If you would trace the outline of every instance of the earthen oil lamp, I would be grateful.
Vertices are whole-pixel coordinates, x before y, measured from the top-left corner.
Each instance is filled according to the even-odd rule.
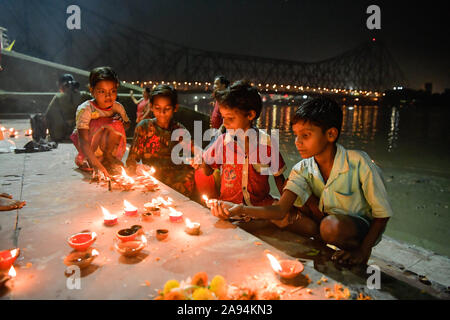
[[[93,248],[89,248],[88,250],[82,252],[76,251],[71,252],[64,260],[64,264],[68,265],[66,266],[74,265],[78,266],[81,269],[88,267],[99,254],[97,250]]]
[[[170,210],[170,207],[175,207],[176,205],[174,203],[172,198],[171,197],[167,197],[167,200],[160,196],[158,196],[155,201],[158,205],[164,208],[169,208]]]
[[[0,270],[6,270],[10,269],[13,264],[19,255],[20,253],[20,249],[18,248],[14,248],[16,249],[5,250],[0,252]]]
[[[125,168],[121,167],[122,175],[123,184],[122,182],[122,188],[127,191],[131,190],[131,189],[134,185],[135,184],[135,180],[126,174]]]
[[[25,136],[31,136],[32,134],[32,129],[29,129],[25,131]]]
[[[159,216],[161,212],[160,206],[157,203],[155,199],[152,199],[152,202],[145,203],[144,206],[146,213],[148,213],[152,215],[156,215]]]
[[[5,285],[7,281],[13,279],[15,276],[16,278],[16,272],[14,267],[12,266],[11,266],[8,272],[0,272],[0,288]]]
[[[200,223],[196,222],[191,222],[189,218],[186,218],[185,221],[186,225],[185,232],[190,235],[199,235],[200,233]]]
[[[211,203],[215,200],[211,199],[210,199],[205,195],[203,195],[202,198],[204,200],[207,207],[210,208]]]
[[[267,256],[275,273],[276,273],[282,278],[286,279],[290,279],[294,278],[303,271],[304,267],[302,263],[296,260],[283,260],[279,261],[272,255],[268,253],[267,252]]]
[[[79,233],[78,233],[71,236],[67,239],[68,244],[74,249],[78,251],[86,251],[95,241],[97,237],[97,236],[95,232],[85,231]]]
[[[169,233],[169,230],[167,229],[157,229],[156,232],[156,236],[157,240],[161,241],[167,238]]]
[[[101,206],[100,206],[102,210],[104,218],[104,224],[107,226],[112,226],[117,224],[118,223],[118,219],[116,215],[112,215],[108,210]]]
[[[126,216],[136,216],[138,212],[137,208],[130,203],[126,200],[123,201],[124,205],[124,211]]]
[[[169,214],[169,218],[171,222],[181,222],[183,219],[183,213],[174,209],[175,208],[169,207],[170,212]]]
[[[147,240],[145,236],[144,235],[140,235],[133,240],[124,242],[123,241],[119,241],[115,238],[114,245],[115,249],[121,254],[124,256],[129,257],[135,256],[135,255],[139,254],[139,252],[143,250],[147,244]]]
[[[136,237],[143,234],[143,231],[142,226],[138,225],[134,225],[131,227],[126,229],[122,229],[120,230],[116,233],[116,237],[121,241],[124,242],[131,241],[135,240]]]
[[[14,128],[10,128],[8,131],[9,135],[10,138],[14,138],[16,135],[16,130]]]

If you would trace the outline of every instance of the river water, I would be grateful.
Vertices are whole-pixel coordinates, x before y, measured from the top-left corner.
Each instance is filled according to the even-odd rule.
[[[342,109],[344,115],[339,143],[348,149],[365,150],[383,172],[394,213],[388,224],[386,234],[394,238],[420,246],[450,257],[450,249],[448,245],[450,238],[450,132],[447,122],[450,117],[450,108],[440,107],[343,105]],[[302,159],[294,146],[294,138],[290,124],[290,120],[301,102],[303,97],[287,97],[263,95],[263,109],[257,123],[258,127],[265,129],[278,129],[280,136],[280,150],[288,166],[287,177],[293,165]],[[182,103],[199,112],[210,114],[212,110],[210,96],[203,94],[189,94],[181,97]]]

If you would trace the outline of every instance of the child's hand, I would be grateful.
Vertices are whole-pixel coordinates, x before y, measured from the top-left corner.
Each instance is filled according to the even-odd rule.
[[[203,160],[200,158],[201,159],[196,158],[193,158],[189,159],[189,164],[195,169],[193,170],[198,170],[202,165],[203,164]]]
[[[371,249],[367,251],[362,248],[358,248],[357,250],[351,251],[340,250],[333,254],[334,255],[330,258],[335,261],[336,261],[340,264],[345,265],[353,265],[366,264],[371,254]]]
[[[243,210],[242,211],[243,205],[241,204],[236,204],[231,202],[221,201],[220,201],[213,199],[210,203],[211,213],[215,216],[221,219],[228,219],[233,216],[239,216],[241,215]]]

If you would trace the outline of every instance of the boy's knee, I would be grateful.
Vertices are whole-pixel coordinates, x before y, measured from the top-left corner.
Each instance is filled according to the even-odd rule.
[[[322,220],[320,224],[320,235],[323,240],[328,243],[333,243],[337,242],[340,237],[338,236],[342,233],[341,230],[341,224],[338,218],[334,215],[330,215],[322,219]]]

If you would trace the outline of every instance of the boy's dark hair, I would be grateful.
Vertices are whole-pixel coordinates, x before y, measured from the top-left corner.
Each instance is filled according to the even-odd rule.
[[[333,100],[323,97],[318,97],[306,101],[297,109],[291,122],[291,126],[295,124],[300,121],[307,121],[321,128],[323,132],[329,129],[335,127],[338,131],[338,139],[340,134],[342,125],[343,115],[341,107]]]
[[[60,76],[58,80],[58,87],[61,88],[66,92],[70,89],[72,93],[78,91],[79,87],[79,83],[74,79],[73,75],[69,74],[64,74]]]
[[[223,75],[216,75],[214,78],[214,82],[217,79],[219,79],[220,83],[225,85],[225,87],[229,87],[230,83],[230,81]]]
[[[238,109],[244,112],[248,112],[254,110],[256,114],[255,120],[259,117],[262,107],[262,101],[257,89],[251,86],[249,82],[245,80],[238,80],[229,87],[216,93],[215,97],[219,104],[234,109]]]
[[[150,101],[153,105],[154,99],[155,97],[160,96],[166,97],[170,99],[173,107],[177,106],[178,100],[177,93],[176,89],[171,86],[172,85],[164,84],[160,84],[155,87],[152,91],[150,95]]]
[[[118,86],[119,84],[119,80],[118,76],[114,70],[111,67],[105,66],[101,67],[98,67],[91,70],[89,77],[89,84],[91,88],[95,88],[96,84],[101,81],[111,81],[116,82]]]
[[[151,92],[151,88],[147,86],[145,86],[144,89],[145,93],[146,91],[148,95],[149,93],[149,96]]]

